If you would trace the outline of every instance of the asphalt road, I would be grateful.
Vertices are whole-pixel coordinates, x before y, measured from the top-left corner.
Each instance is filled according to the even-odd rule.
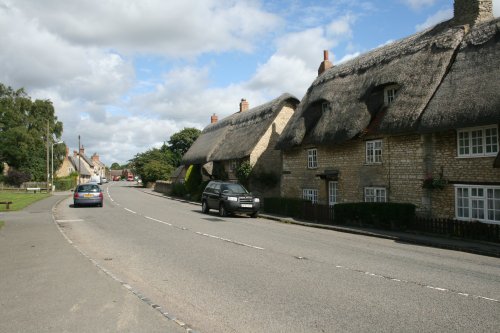
[[[199,332],[495,332],[500,328],[500,259],[400,243],[388,240],[278,223],[260,218],[237,217],[219,218],[214,210],[210,215],[203,215],[199,206],[150,195],[126,182],[115,182],[104,186],[106,194],[103,208],[73,208],[70,199],[60,202],[55,211],[55,218],[61,229],[77,248],[95,261],[117,279],[125,282],[188,327]]]

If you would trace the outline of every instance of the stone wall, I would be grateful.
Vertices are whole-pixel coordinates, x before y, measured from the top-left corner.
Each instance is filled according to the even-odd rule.
[[[281,151],[274,149],[281,134],[294,112],[294,107],[287,102],[279,112],[274,121],[257,143],[250,156],[250,162],[256,175],[263,172],[270,173],[275,173],[278,180],[278,183],[274,186],[269,186],[272,184],[260,184],[258,181],[251,184],[252,189],[257,195],[265,197],[274,197],[279,196],[280,188],[279,178],[281,174],[282,158]]]
[[[419,215],[441,218],[455,218],[455,184],[500,184],[500,168],[493,168],[494,157],[466,158],[458,158],[457,149],[457,135],[455,130],[442,133],[423,135],[408,135],[377,137],[383,141],[382,164],[365,164],[365,140],[352,140],[344,144],[333,147],[323,146],[307,146],[284,151],[281,196],[296,198],[302,197],[302,190],[307,188],[318,189],[318,203],[328,204],[328,182],[317,176],[327,170],[338,170],[338,202],[357,202],[364,201],[364,187],[386,187],[388,202],[405,202],[415,204]],[[426,177],[443,178],[449,182],[443,189],[425,189],[421,186]],[[318,169],[307,169],[307,152],[309,148],[317,148]]]

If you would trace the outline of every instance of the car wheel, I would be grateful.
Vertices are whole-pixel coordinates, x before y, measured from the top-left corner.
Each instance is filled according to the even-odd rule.
[[[207,214],[209,213],[209,209],[208,205],[206,201],[203,201],[202,204],[202,212],[203,214]]]
[[[224,205],[222,202],[219,207],[219,215],[222,217],[226,217],[228,214],[227,210],[226,210]]]

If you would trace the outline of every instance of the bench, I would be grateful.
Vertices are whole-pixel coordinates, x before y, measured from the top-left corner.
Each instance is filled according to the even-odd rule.
[[[27,192],[33,191],[34,193],[38,192],[41,193],[43,191],[47,192],[47,189],[45,188],[36,187],[32,187],[32,188],[29,187],[27,188],[26,189]]]
[[[12,201],[0,201],[0,204],[2,204],[6,205],[6,210],[9,210],[10,208],[11,203],[12,205]]]

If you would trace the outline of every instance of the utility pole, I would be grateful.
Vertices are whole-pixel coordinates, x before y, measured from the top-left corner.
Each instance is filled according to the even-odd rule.
[[[79,134],[78,136],[78,148],[79,146],[78,151],[78,186],[80,183],[80,178],[81,162],[80,163],[81,158],[80,153],[81,153],[80,136]]]
[[[47,193],[49,190],[49,179],[50,175],[49,162],[49,147],[50,143],[49,138],[49,121],[47,121],[47,125],[46,142],[46,168],[47,174],[46,183],[46,187]]]

